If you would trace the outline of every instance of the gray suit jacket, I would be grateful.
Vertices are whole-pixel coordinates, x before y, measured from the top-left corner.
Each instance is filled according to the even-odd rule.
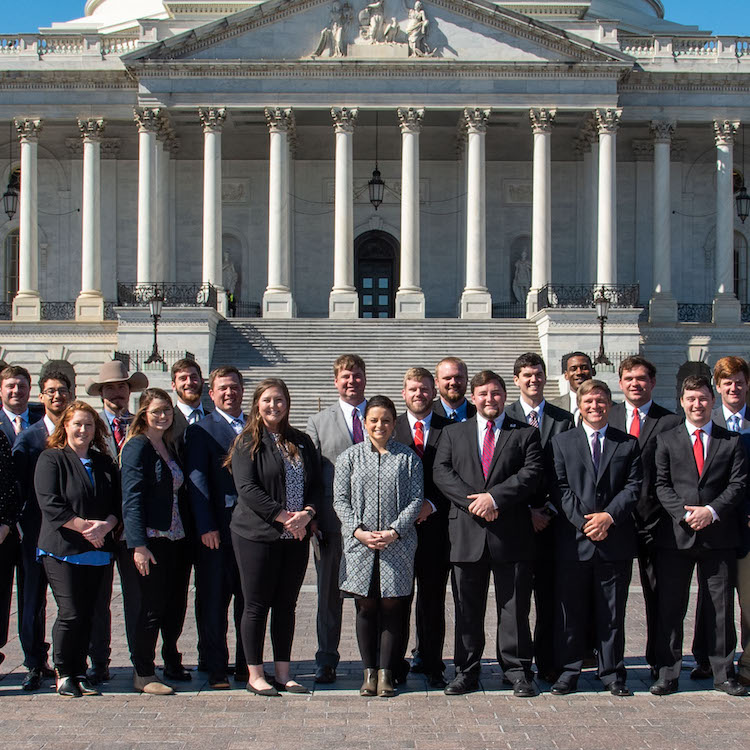
[[[334,404],[310,417],[305,430],[312,440],[321,457],[324,496],[317,501],[316,506],[319,529],[325,534],[341,534],[340,520],[333,509],[333,491],[335,463],[339,455],[354,444],[338,401]]]
[[[567,412],[571,413],[570,408],[570,403],[569,392],[567,392],[562,395],[552,399],[546,399],[548,403],[561,409]]]
[[[720,404],[712,410],[712,421],[717,424],[726,429],[728,428],[724,415],[722,403],[718,403]],[[746,430],[750,429],[750,420],[747,419],[747,415],[750,411],[750,405],[746,410],[746,415],[741,424],[741,430]]]

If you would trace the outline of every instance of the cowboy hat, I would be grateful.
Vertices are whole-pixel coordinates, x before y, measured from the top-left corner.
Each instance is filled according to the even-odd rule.
[[[100,396],[102,386],[108,383],[125,382],[129,385],[131,392],[137,392],[142,391],[148,387],[148,378],[143,372],[135,372],[129,376],[126,365],[121,360],[112,360],[105,363],[101,366],[97,377],[90,379],[86,387],[87,394],[91,396]]]

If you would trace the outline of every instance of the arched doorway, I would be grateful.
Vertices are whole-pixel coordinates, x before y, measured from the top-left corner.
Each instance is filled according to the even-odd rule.
[[[355,241],[355,281],[359,297],[360,318],[389,318],[394,316],[395,308],[395,297],[398,275],[399,243],[393,236],[380,230],[371,230],[360,235]]]

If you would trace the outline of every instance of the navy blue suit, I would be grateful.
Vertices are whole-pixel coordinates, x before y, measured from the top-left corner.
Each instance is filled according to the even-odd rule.
[[[195,577],[196,583],[197,613],[203,653],[209,674],[216,677],[226,676],[228,664],[227,634],[229,605],[234,595],[234,619],[237,636],[236,671],[245,672],[247,668],[239,635],[241,618],[244,605],[240,584],[239,573],[233,550],[229,526],[233,509],[237,501],[237,493],[232,475],[222,464],[236,435],[232,427],[218,411],[213,411],[197,423],[189,426],[185,433],[184,461],[188,494],[196,536]],[[220,546],[218,550],[208,548],[201,540],[201,535],[218,530],[220,537]]]
[[[21,542],[21,560],[22,566],[19,570],[19,635],[24,654],[24,665],[29,669],[39,669],[46,665],[49,645],[45,640],[47,580],[43,565],[36,558],[36,550],[42,519],[34,486],[34,474],[39,456],[46,447],[48,432],[44,420],[38,420],[18,436],[13,447],[13,458],[19,485],[20,497],[23,507],[19,521],[23,535]]]
[[[13,424],[7,416],[4,410],[0,408],[0,428],[7,438],[12,448],[17,438]],[[33,425],[44,417],[44,411],[40,404],[28,404],[28,416],[29,426]]]

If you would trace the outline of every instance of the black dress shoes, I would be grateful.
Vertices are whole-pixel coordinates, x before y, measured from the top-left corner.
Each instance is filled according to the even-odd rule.
[[[251,693],[263,697],[276,697],[281,696],[279,692],[275,687],[271,686],[270,688],[260,689],[255,688],[248,682],[246,690]]]
[[[304,686],[292,680],[287,683],[283,683],[278,681],[274,678],[271,683],[279,692],[287,692],[293,694],[308,694],[310,691]]]
[[[613,696],[618,697],[626,697],[634,695],[628,688],[624,681],[616,680],[608,686],[609,691]]]
[[[226,675],[218,674],[213,674],[209,676],[208,681],[209,687],[215,690],[226,690],[230,689],[230,684],[228,679]]]
[[[551,695],[562,696],[577,692],[577,680],[572,680],[568,681],[562,680],[557,680],[550,688]]]
[[[410,672],[417,674],[424,674],[428,671],[425,668],[424,662],[418,652],[413,652],[413,656],[410,667]]]
[[[663,696],[676,693],[679,690],[678,679],[659,679],[649,688],[652,695]]]
[[[516,679],[513,683],[513,693],[515,697],[524,698],[528,698],[535,697],[538,693],[538,692],[532,681],[524,677]]]
[[[22,684],[22,690],[30,692],[35,691],[41,688],[43,676],[41,669],[35,668],[31,668],[28,672]]]
[[[87,671],[86,676],[92,685],[96,685],[110,680],[110,672],[107,665],[94,665]]]
[[[317,668],[314,679],[318,684],[331,684],[335,682],[337,677],[335,668],[329,665],[322,665]]]
[[[714,689],[725,693],[731,696],[742,697],[749,695],[747,689],[743,686],[734,678],[731,678],[721,683],[714,683]]]
[[[690,675],[690,679],[697,680],[708,679],[713,677],[713,673],[710,665],[703,664],[699,664],[691,670]]]
[[[477,691],[479,688],[479,683],[478,678],[460,672],[445,688],[443,692],[447,695],[462,695],[468,693]]]
[[[83,694],[75,677],[68,677],[60,678],[57,687],[57,693],[64,697],[71,697],[80,698]]]
[[[427,683],[430,688],[442,689],[446,687],[447,684],[442,673],[440,672],[435,672],[427,675]]]
[[[186,669],[181,663],[175,664],[165,665],[163,670],[164,678],[170,681],[177,682],[188,682],[192,680],[191,672]]]
[[[93,686],[85,675],[75,677],[80,691],[83,696],[97,696],[102,694],[95,686]]]

